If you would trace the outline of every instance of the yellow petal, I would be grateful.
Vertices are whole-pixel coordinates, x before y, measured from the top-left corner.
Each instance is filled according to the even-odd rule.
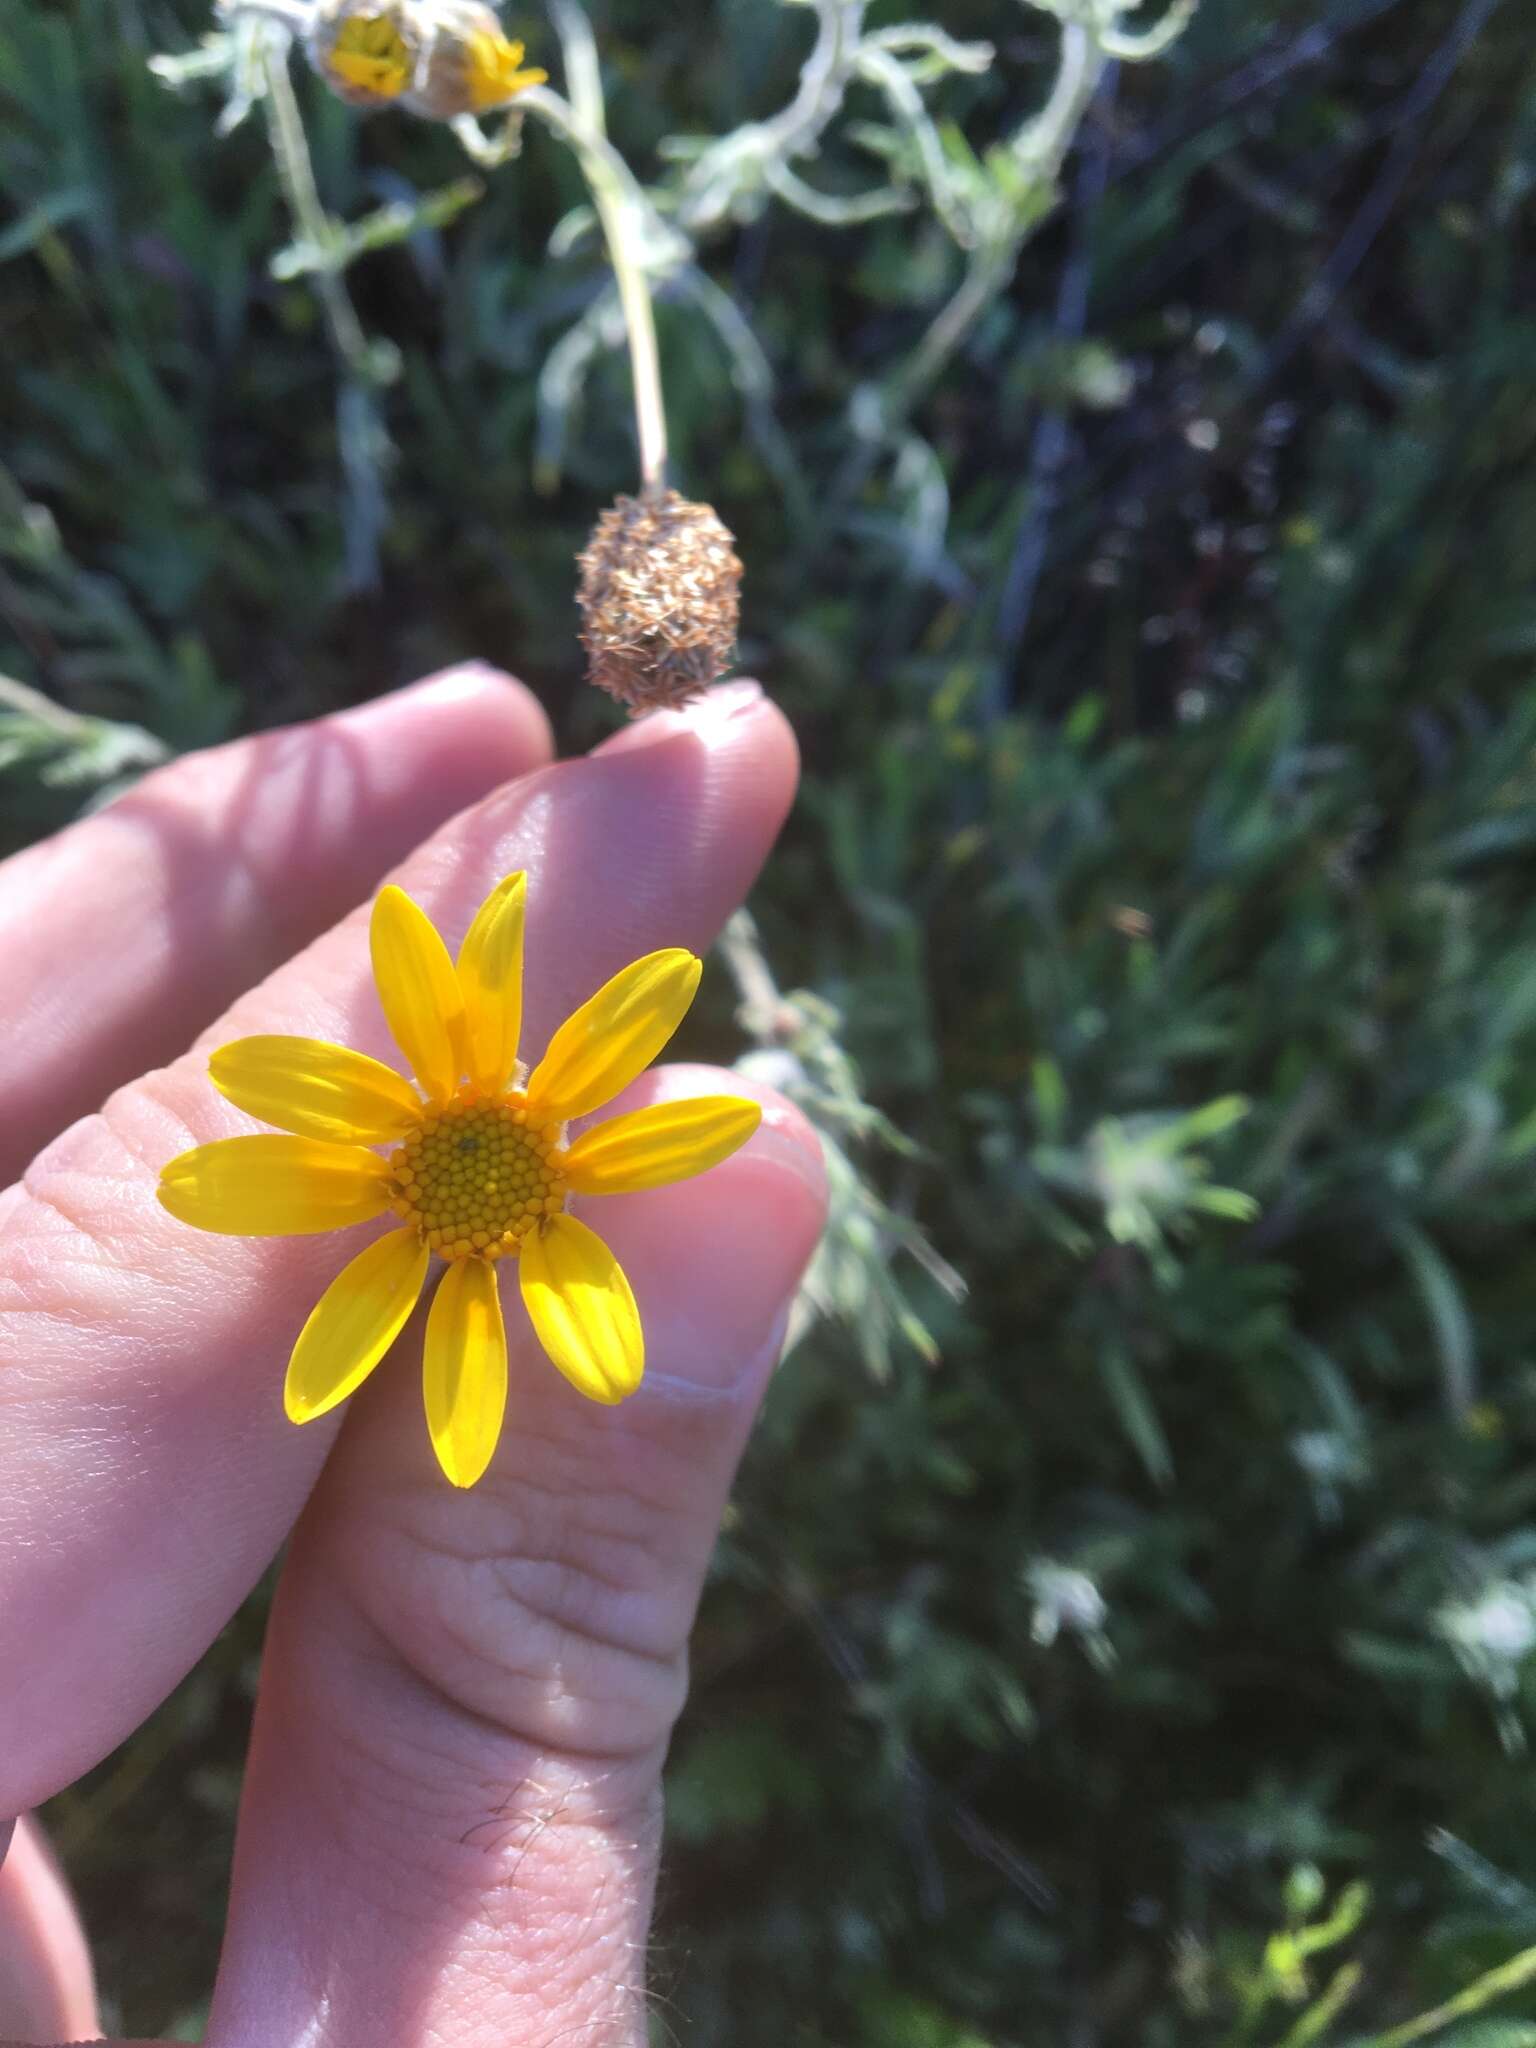
[[[471,98],[475,110],[480,111],[502,103],[527,87],[545,82],[548,74],[540,69],[519,70],[524,54],[524,44],[511,42],[499,35],[481,33],[467,38],[467,48]]]
[[[361,1384],[399,1334],[416,1303],[427,1271],[430,1256],[412,1227],[389,1232],[355,1257],[328,1287],[305,1324],[289,1361],[284,1393],[285,1411],[291,1421],[303,1424],[339,1404]]]
[[[299,1136],[260,1135],[219,1141],[185,1152],[162,1169],[158,1194],[162,1205],[181,1221],[220,1234],[257,1236],[319,1233],[377,1217],[390,1205],[385,1161],[365,1149]]]
[[[537,1336],[555,1365],[584,1396],[609,1405],[619,1402],[639,1386],[644,1366],[643,1334],[633,1293],[621,1267],[601,1238],[569,1214],[557,1214],[524,1241],[518,1256],[522,1295]]]
[[[494,1267],[477,1258],[451,1262],[437,1291],[428,1319],[424,1357],[424,1396],[429,1431],[441,1468],[454,1486],[471,1487],[482,1476],[494,1453],[502,1429],[507,1395],[507,1344]]]
[[[608,1102],[643,1071],[672,1036],[694,998],[703,964],[684,949],[670,949],[649,954],[618,973],[560,1027],[527,1084],[531,1109],[557,1123],[587,1113]]]
[[[325,59],[326,75],[369,95],[387,99],[397,97],[411,80],[411,56],[395,25],[383,16],[366,16],[345,22],[337,34]]]
[[[635,1192],[683,1180],[705,1172],[735,1152],[759,1127],[762,1112],[759,1104],[746,1098],[720,1095],[662,1103],[610,1119],[580,1136],[560,1163],[562,1175],[574,1193],[595,1195]]]
[[[422,1104],[403,1077],[381,1063],[348,1048],[302,1037],[263,1035],[241,1039],[219,1049],[210,1059],[210,1074],[216,1087],[230,1100],[253,1116],[291,1132],[320,1139],[369,1145],[387,1142],[404,1134],[419,1120]]]
[[[428,1096],[444,1103],[453,1093],[465,1065],[465,1021],[463,1000],[449,955],[437,931],[423,911],[400,889],[390,884],[381,890],[373,908],[370,930],[372,962],[379,995],[390,1030]]]
[[[480,908],[458,954],[457,973],[466,1012],[470,1075],[485,1093],[499,1093],[510,1077],[516,1060],[521,1023],[526,874],[517,871],[501,880]]]

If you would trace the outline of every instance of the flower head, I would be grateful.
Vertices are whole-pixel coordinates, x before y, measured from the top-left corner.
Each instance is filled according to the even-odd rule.
[[[216,1051],[209,1072],[224,1096],[282,1133],[224,1139],[186,1152],[162,1169],[158,1198],[174,1217],[205,1230],[236,1235],[313,1234],[393,1213],[398,1225],[359,1253],[326,1290],[300,1333],[288,1366],[284,1407],[295,1423],[321,1415],[353,1393],[395,1340],[420,1296],[433,1255],[448,1263],[425,1328],[424,1389],[430,1435],[446,1476],[468,1487],[482,1475],[499,1438],[507,1391],[507,1348],[497,1278],[498,1262],[516,1260],[523,1303],[545,1352],[579,1392],[606,1404],[624,1399],[643,1375],[643,1337],[632,1289],[608,1246],[573,1212],[573,1199],[650,1189],[699,1174],[732,1154],[758,1128],[759,1106],[732,1095],[668,1102],[605,1120],[570,1140],[567,1125],[610,1102],[648,1065],[675,1032],[697,989],[702,963],[681,948],[654,952],[623,969],[565,1021],[530,1074],[519,1060],[526,876],[506,876],[482,904],[454,961],[423,911],[397,887],[385,887],[374,905],[370,936],[374,974],[387,1023],[416,1080],[352,1049],[295,1036],[255,1036]]]
[[[305,42],[311,62],[337,95],[355,106],[374,107],[397,102],[424,116],[440,119],[489,111],[546,79],[544,70],[521,68],[525,46],[506,37],[494,12],[480,0],[324,0],[316,9]]]
[[[720,677],[729,666],[737,635],[742,564],[732,549],[733,537],[709,505],[687,501],[675,489],[619,498],[600,517],[579,562],[583,644],[588,656],[589,679],[636,713],[682,705]]]

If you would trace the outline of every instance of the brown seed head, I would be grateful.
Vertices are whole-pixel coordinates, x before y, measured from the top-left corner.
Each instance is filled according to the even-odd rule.
[[[601,515],[580,562],[579,603],[590,681],[630,707],[632,715],[657,707],[680,707],[727,670],[737,636],[742,565],[732,548],[733,537],[709,506],[688,501],[669,489],[620,499]]]

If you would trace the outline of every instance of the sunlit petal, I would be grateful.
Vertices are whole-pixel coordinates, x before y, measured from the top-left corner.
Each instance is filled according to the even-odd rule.
[[[545,83],[548,73],[538,68],[520,69],[525,51],[522,42],[512,42],[499,35],[479,34],[468,37],[470,93],[474,109],[480,112],[503,104],[510,98],[531,86]]]
[[[284,1394],[285,1410],[290,1420],[300,1424],[323,1414],[350,1395],[372,1370],[400,1332],[415,1305],[426,1275],[430,1256],[413,1228],[392,1231],[355,1256],[325,1291],[302,1330],[289,1362]]]
[[[643,1334],[634,1296],[623,1270],[603,1240],[575,1218],[560,1213],[524,1241],[519,1257],[522,1296],[537,1336],[555,1365],[583,1395],[606,1404],[618,1403],[640,1384],[644,1362]]]
[[[371,955],[379,996],[390,1030],[425,1091],[434,1101],[445,1102],[451,1095],[465,1066],[465,1014],[458,980],[443,941],[423,911],[397,886],[387,885],[376,899],[370,926]]]
[[[326,1140],[371,1145],[395,1140],[419,1120],[422,1103],[408,1082],[392,1069],[356,1051],[317,1040],[291,1036],[265,1035],[245,1038],[219,1048],[210,1059],[210,1077],[226,1097],[253,1116],[289,1132]]]
[[[426,1329],[423,1386],[428,1428],[439,1463],[450,1482],[459,1487],[472,1487],[488,1467],[500,1436],[507,1398],[507,1345],[494,1267],[477,1258],[450,1263],[432,1304]]]
[[[668,949],[645,956],[616,975],[560,1027],[527,1084],[531,1111],[556,1123],[588,1113],[612,1099],[650,1064],[674,1033],[694,998],[703,964],[687,950]]]
[[[158,1194],[163,1206],[182,1222],[220,1234],[258,1236],[319,1233],[382,1215],[390,1203],[385,1161],[364,1149],[301,1136],[260,1135],[217,1141],[182,1154],[162,1169]]]
[[[518,872],[503,878],[481,906],[458,953],[457,973],[466,1013],[470,1075],[487,1095],[503,1089],[516,1061],[521,1022],[526,873]]]
[[[562,1172],[572,1192],[595,1195],[636,1192],[687,1179],[704,1172],[734,1153],[759,1128],[762,1112],[758,1102],[736,1096],[707,1096],[662,1103],[613,1118],[582,1134],[561,1161]]]

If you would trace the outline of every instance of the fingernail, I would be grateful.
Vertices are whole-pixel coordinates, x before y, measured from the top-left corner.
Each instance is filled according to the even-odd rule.
[[[603,755],[632,751],[687,732],[705,738],[733,720],[749,715],[766,699],[761,683],[747,677],[713,686],[681,709],[654,711],[603,740],[594,751]]]
[[[825,1160],[819,1144],[803,1116],[785,1105],[781,1111],[769,1106],[751,1142],[752,1154],[794,1175],[818,1205],[826,1205],[828,1183]]]
[[[828,1177],[824,1143],[803,1112],[769,1077],[692,1061],[672,1061],[648,1071],[632,1089],[601,1112],[602,1118],[623,1110],[729,1094],[758,1103],[762,1118],[739,1158],[746,1161],[761,1161],[791,1173],[808,1193],[818,1211],[824,1210],[828,1199]]]
[[[764,1331],[752,1342],[695,1350],[691,1355],[687,1348],[666,1350],[647,1371],[644,1383],[645,1398],[666,1403],[677,1410],[711,1411],[727,1401],[734,1405],[744,1398],[751,1407],[759,1403],[781,1359],[794,1310],[793,1296],[780,1299]]]

